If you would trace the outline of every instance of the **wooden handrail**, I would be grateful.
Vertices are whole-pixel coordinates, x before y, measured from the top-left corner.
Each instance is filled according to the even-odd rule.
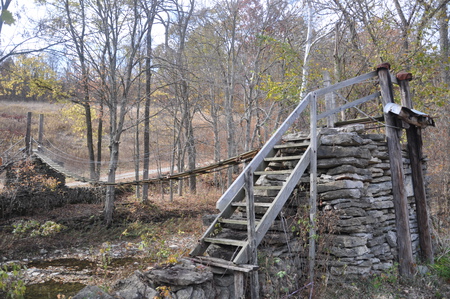
[[[308,106],[312,96],[320,96],[352,85],[360,83],[377,76],[377,72],[374,71],[369,73],[353,78],[316,90],[307,94],[290,115],[286,119],[259,152],[237,178],[216,203],[216,208],[221,211],[241,192],[244,185],[244,177],[246,172],[250,169],[257,170],[267,155],[272,151],[274,146],[280,142],[282,137]],[[379,94],[374,94],[360,100],[368,101]],[[338,107],[334,113],[340,112]]]

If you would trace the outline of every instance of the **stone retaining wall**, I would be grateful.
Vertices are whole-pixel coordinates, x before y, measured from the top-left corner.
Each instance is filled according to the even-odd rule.
[[[318,150],[318,212],[317,216],[319,229],[317,242],[319,246],[318,259],[317,263],[323,266],[320,275],[327,279],[356,278],[382,272],[394,267],[397,260],[397,252],[395,218],[387,143],[383,134],[364,134],[364,126],[357,125],[341,129],[322,129],[321,144]],[[309,175],[304,175],[298,191],[291,197],[291,201],[283,213],[290,227],[286,231],[285,238],[278,243],[274,243],[273,232],[268,234],[265,241],[259,249],[262,255],[275,258],[276,263],[269,272],[273,274],[288,268],[289,265],[295,269],[285,275],[300,275],[306,270],[305,261],[308,253],[307,238],[308,225],[299,226],[299,222],[304,223],[308,218],[307,202],[308,204]],[[409,162],[406,151],[403,156],[405,178],[409,205],[411,237],[413,242],[413,254],[418,255],[418,232]],[[285,141],[298,138],[295,133],[285,137]],[[289,223],[289,215],[296,213],[293,223]],[[290,233],[304,230],[298,234],[304,239],[300,239]],[[286,281],[281,279],[279,284],[275,283],[274,290]]]

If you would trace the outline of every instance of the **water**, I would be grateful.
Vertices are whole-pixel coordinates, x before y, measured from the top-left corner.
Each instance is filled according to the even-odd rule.
[[[68,258],[59,258],[61,259],[43,260],[30,261],[27,265],[28,269],[36,268],[37,270],[41,269],[47,271],[47,275],[51,277],[51,274],[48,273],[49,270],[59,276],[66,275],[71,275],[73,281],[73,275],[79,278],[89,276],[87,277],[98,275],[98,270],[102,268],[102,266],[96,262],[84,259]],[[64,295],[65,297],[61,296],[60,299],[67,299],[71,296],[73,296],[86,286],[86,284],[79,282],[66,282],[56,281],[51,279],[45,282],[27,285],[26,288],[25,299],[59,299],[57,295]],[[120,258],[113,258],[109,260],[107,273],[111,274],[118,269],[132,266],[137,267],[150,263],[149,259],[126,257],[122,257]]]
[[[34,284],[26,286],[26,292],[24,298],[27,299],[56,299],[59,294],[64,295],[66,299],[77,294],[79,291],[85,287],[85,285],[81,283],[76,282],[64,283],[58,282],[51,280],[44,283]]]

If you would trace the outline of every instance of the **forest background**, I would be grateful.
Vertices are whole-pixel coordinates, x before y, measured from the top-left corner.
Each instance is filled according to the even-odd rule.
[[[136,179],[149,179],[151,169],[172,173],[195,169],[200,165],[228,158],[261,146],[307,92],[322,87],[324,83],[323,74],[327,71],[333,84],[371,71],[381,62],[391,62],[392,72],[407,71],[414,75],[411,87],[415,108],[435,117],[437,126],[424,131],[425,152],[429,160],[430,189],[434,220],[443,223],[448,222],[450,165],[449,90],[450,77],[449,18],[449,0],[411,1],[357,0],[309,1],[257,0],[231,1],[159,0],[39,0],[34,3],[40,7],[39,15],[26,15],[31,9],[18,0],[6,0],[1,2],[0,37],[0,99],[5,105],[14,102],[53,103],[59,107],[59,115],[67,120],[65,128],[52,128],[51,120],[46,122],[44,145],[50,148],[66,166],[95,179],[107,176],[107,182],[116,182],[118,172],[136,171]],[[5,112],[1,117],[10,120],[9,125],[1,128],[0,153],[9,152],[26,134],[15,122],[24,121]],[[339,120],[380,115],[382,110],[379,101],[339,115]],[[113,220],[115,186],[109,185],[105,205],[105,218],[108,226]],[[231,183],[235,169],[214,175],[214,184],[222,189]],[[339,104],[370,92],[356,88],[336,97]],[[197,177],[191,176],[184,187],[181,180],[177,185],[180,194],[186,189],[195,194]],[[148,201],[148,185],[136,190],[143,202]],[[27,28],[11,35],[4,32],[27,23]],[[308,128],[308,119],[299,119],[298,129]],[[68,136],[77,138],[79,142],[67,144]]]

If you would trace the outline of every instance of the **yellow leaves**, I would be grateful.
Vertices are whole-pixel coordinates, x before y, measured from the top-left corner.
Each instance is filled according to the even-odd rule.
[[[157,299],[172,298],[171,294],[170,293],[171,290],[170,287],[166,286],[160,286],[155,289],[159,292],[159,295],[154,297],[153,299]]]
[[[34,56],[21,55],[16,57],[7,70],[6,78],[3,82],[3,87],[1,90],[6,94],[23,95],[34,100],[40,100],[41,98],[45,100],[57,100],[66,97],[62,90],[62,85],[57,77],[56,72],[45,62],[46,58],[44,55]]]

